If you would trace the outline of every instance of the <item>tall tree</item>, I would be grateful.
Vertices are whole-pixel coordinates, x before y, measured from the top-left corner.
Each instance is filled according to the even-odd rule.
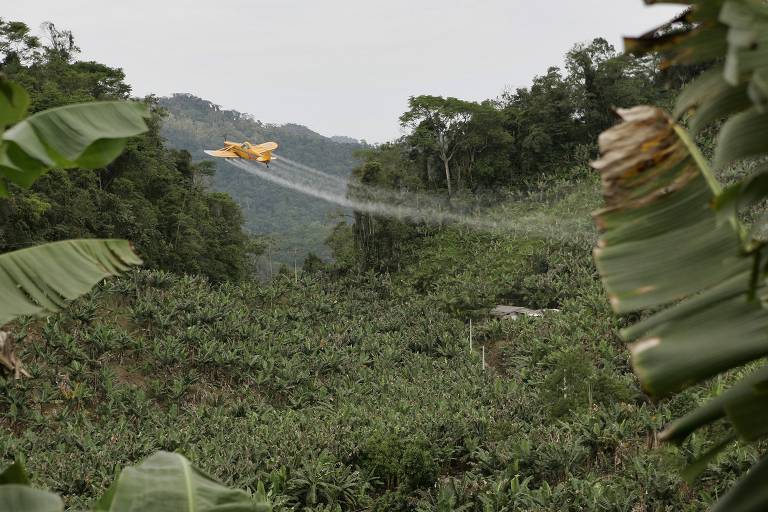
[[[660,99],[661,90],[653,85],[654,77],[656,73],[655,63],[649,58],[618,54],[613,46],[602,38],[597,38],[588,44],[579,44],[569,51],[566,57],[567,80],[572,92],[575,119],[579,127],[578,137],[581,143],[587,143],[594,140],[598,134],[615,123],[614,109],[642,103],[653,103]]]
[[[409,110],[400,117],[401,126],[413,128],[410,139],[413,144],[434,152],[440,160],[443,165],[449,198],[452,194],[452,181],[451,164],[466,132],[476,104],[454,98],[446,98],[435,96],[423,95],[409,98]]]
[[[38,57],[41,47],[41,43],[38,37],[32,35],[30,29],[25,23],[17,21],[6,21],[0,18],[0,65],[17,69],[19,66],[28,64],[34,59]]]
[[[513,142],[513,138],[506,128],[506,115],[494,101],[485,101],[480,104],[473,104],[472,109],[472,115],[467,125],[465,132],[458,145],[459,149],[459,164],[456,178],[457,188],[461,189],[465,182],[471,188],[477,185],[485,185],[492,186],[493,182],[498,182],[504,180],[504,175],[496,176],[496,170],[510,167],[509,154],[509,148]],[[476,176],[479,168],[482,172],[482,177]]]
[[[552,171],[570,157],[576,141],[575,108],[572,96],[572,91],[560,68],[550,67],[545,75],[535,77],[530,88],[521,88],[503,98],[509,125],[509,129],[515,140],[513,151],[513,168],[522,177],[542,172]]]

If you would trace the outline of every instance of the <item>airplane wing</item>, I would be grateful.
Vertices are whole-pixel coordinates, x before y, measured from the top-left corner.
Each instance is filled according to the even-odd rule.
[[[211,156],[222,158],[238,158],[238,155],[233,151],[227,148],[224,148],[219,150],[204,150],[205,153]]]
[[[268,142],[253,146],[250,151],[255,152],[253,153],[259,154],[274,150],[278,148],[278,144],[274,142]]]

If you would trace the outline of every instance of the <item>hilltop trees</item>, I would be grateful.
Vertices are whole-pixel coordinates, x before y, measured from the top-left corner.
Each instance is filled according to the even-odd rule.
[[[541,173],[551,172],[555,170],[572,154],[577,138],[577,119],[572,88],[558,67],[550,67],[545,75],[535,77],[530,88],[522,88],[503,96],[503,109],[508,118],[508,128],[514,141],[508,148],[513,169],[509,175],[510,183],[521,185],[526,179]]]
[[[546,74],[535,78],[530,88],[521,88],[502,97],[503,108],[509,119],[509,128],[514,138],[509,148],[517,176],[512,176],[512,184],[531,179],[542,173],[560,172],[573,166],[574,160],[584,159],[595,151],[594,139],[598,133],[615,123],[613,110],[618,107],[654,101],[661,102],[670,94],[657,78],[659,71],[649,59],[617,54],[614,48],[601,37],[588,44],[577,44],[566,54],[565,69],[550,67]]]
[[[564,68],[550,67],[545,74],[535,77],[530,87],[506,92],[498,100],[479,103],[448,97],[426,95],[410,97],[409,110],[400,117],[400,124],[411,131],[399,142],[404,148],[403,153],[416,164],[416,171],[427,189],[445,190],[449,198],[463,191],[497,189],[501,186],[521,187],[543,174],[550,174],[571,167],[575,155],[582,163],[595,151],[594,137],[614,123],[613,108],[632,104],[663,101],[668,96],[654,62],[651,58],[620,55],[605,39],[597,38],[589,43],[575,45],[566,56]]]
[[[505,148],[513,140],[505,128],[505,115],[494,102],[475,103],[454,98],[445,98],[433,96],[417,96],[409,99],[410,109],[400,117],[402,126],[412,128],[412,133],[405,139],[426,169],[426,179],[428,186],[433,187],[439,183],[444,183],[450,198],[454,187],[459,190],[476,185],[485,181],[475,179],[474,172],[479,167],[486,170],[490,167],[509,165],[509,160],[503,156]],[[444,181],[439,180],[435,171],[435,161],[440,162],[444,175]]]
[[[152,97],[145,101],[151,109],[148,132],[128,142],[123,154],[110,164],[95,170],[76,169],[65,172],[55,169],[45,175],[29,190],[15,190],[10,198],[0,201],[0,253],[44,242],[70,238],[117,237],[131,239],[148,266],[178,272],[200,273],[218,281],[243,277],[251,268],[249,253],[255,248],[241,228],[243,220],[240,210],[227,195],[206,193],[201,177],[212,173],[210,165],[193,165],[190,153],[167,149],[160,133],[163,112]],[[78,51],[73,35],[47,22],[43,40],[33,37],[24,23],[0,21],[0,71],[29,91],[31,112],[82,102],[129,99],[130,93],[123,71],[95,62],[74,61]]]
[[[360,152],[363,163],[353,174],[353,179],[365,185],[406,192],[437,192],[447,199],[446,207],[456,207],[458,197],[496,194],[506,189],[524,191],[544,178],[573,179],[570,173],[577,169],[583,172],[589,159],[596,155],[595,135],[614,124],[613,108],[648,102],[665,103],[671,94],[664,85],[664,78],[653,59],[619,54],[605,39],[598,38],[588,43],[575,45],[566,55],[564,68],[550,67],[544,74],[534,78],[530,87],[507,91],[499,99],[477,102],[427,95],[410,97],[408,110],[400,118],[400,124],[410,132],[396,142]],[[350,230],[354,237],[357,262],[361,268],[391,269],[397,267],[405,242],[429,230],[408,223],[357,212],[355,216],[355,226]],[[352,186],[349,194],[359,199],[366,199],[359,188]],[[341,228],[334,235],[339,237],[345,229]]]
[[[410,109],[400,117],[400,121],[403,126],[411,127],[413,131],[409,139],[414,146],[428,153],[434,154],[442,163],[448,195],[452,196],[452,183],[451,164],[459,148],[466,133],[473,114],[473,104],[454,98],[446,98],[425,95],[410,98],[409,103]]]
[[[621,54],[617,55],[613,47],[604,38],[596,38],[589,44],[578,44],[567,54],[566,63],[568,85],[573,95],[574,114],[580,128],[578,136],[586,141],[593,141],[600,132],[615,124],[616,119],[612,109],[633,104],[654,102],[660,99],[662,92],[654,83],[657,72],[654,61],[649,57],[636,57]]]
[[[513,143],[513,136],[506,130],[505,123],[507,118],[504,112],[499,109],[496,102],[488,100],[478,104],[472,104],[471,117],[459,145],[459,153],[457,162],[456,183],[458,189],[468,188],[474,190],[479,188],[484,189],[492,188],[498,178],[495,174],[495,170],[511,166],[508,149],[509,145]]]
[[[3,58],[2,63],[4,67],[12,66],[16,66],[27,63],[38,55],[41,47],[39,38],[31,34],[29,27],[22,22],[17,22],[11,21],[7,22],[0,18],[0,55]]]

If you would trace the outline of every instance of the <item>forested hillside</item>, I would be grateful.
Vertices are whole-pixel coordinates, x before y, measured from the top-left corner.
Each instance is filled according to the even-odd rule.
[[[154,99],[145,100],[152,110],[149,132],[132,140],[123,154],[106,168],[95,171],[51,171],[28,190],[13,188],[13,196],[0,202],[0,252],[31,246],[41,242],[68,238],[123,237],[133,241],[149,267],[171,271],[199,273],[215,280],[238,279],[252,273],[251,254],[260,250],[242,229],[243,218],[240,209],[228,195],[208,191],[202,184],[204,176],[210,174],[210,168],[194,164],[190,153],[167,147],[160,133],[163,118]],[[122,71],[94,62],[76,61],[79,50],[71,33],[58,29],[52,24],[46,25],[48,43],[44,45],[22,24],[4,21],[0,27],[0,72],[24,86],[31,95],[30,112],[81,102],[129,98],[131,90]]]
[[[203,149],[218,149],[224,140],[260,142],[274,141],[281,145],[276,154],[336,176],[347,178],[358,161],[352,155],[362,146],[352,139],[335,140],[324,137],[299,124],[275,125],[262,123],[249,114],[224,109],[210,102],[188,94],[176,94],[171,97],[159,99],[159,103],[168,113],[163,123],[162,134],[172,147],[189,151],[193,156],[193,160],[212,159],[203,154]],[[311,198],[260,179],[218,160],[212,186],[214,190],[229,194],[240,206],[244,214],[246,228],[252,233],[273,239],[273,259],[277,262],[292,262],[295,255],[302,260],[310,251],[327,259],[330,255],[325,240],[338,220],[348,213],[322,200]]]

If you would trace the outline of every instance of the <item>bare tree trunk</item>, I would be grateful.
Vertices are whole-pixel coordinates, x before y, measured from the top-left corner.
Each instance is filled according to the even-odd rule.
[[[459,193],[462,189],[462,179],[463,175],[462,171],[463,167],[461,163],[460,163],[456,166],[455,170],[456,178],[456,188]]]
[[[435,182],[434,167],[434,162],[431,156],[427,156],[426,159],[427,180],[429,187]]]
[[[448,193],[449,198],[452,197],[452,188],[450,171],[449,164],[450,159],[443,157],[445,158],[442,158],[444,166],[445,174],[447,183]]]
[[[452,196],[452,189],[450,169],[449,164],[454,155],[455,149],[449,153],[449,147],[450,145],[444,133],[440,132],[438,135],[438,146],[440,149],[440,157],[444,165],[444,169],[446,178],[449,200]]]
[[[471,189],[474,182],[472,178],[474,170],[476,157],[476,152],[472,150],[471,154],[470,159],[468,166],[467,173],[467,180],[469,184],[469,188]]]

